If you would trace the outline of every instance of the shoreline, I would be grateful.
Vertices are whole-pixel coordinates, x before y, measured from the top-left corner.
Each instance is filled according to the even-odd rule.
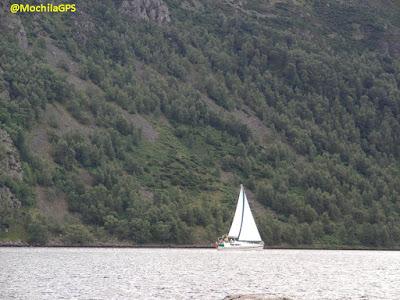
[[[139,245],[127,244],[105,244],[81,245],[64,245],[60,244],[38,245],[30,245],[27,243],[19,241],[17,242],[8,242],[0,241],[0,248],[97,248],[134,249],[216,249],[212,244],[192,244],[188,245],[168,244],[143,244]],[[376,248],[360,246],[327,246],[329,245],[301,246],[278,245],[276,246],[270,246],[264,247],[264,250],[337,250],[360,251],[400,251],[399,247]]]

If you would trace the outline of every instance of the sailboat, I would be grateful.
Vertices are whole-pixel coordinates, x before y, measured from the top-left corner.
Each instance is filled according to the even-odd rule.
[[[264,245],[258,230],[249,205],[245,192],[243,185],[241,185],[239,196],[234,217],[228,235],[221,238],[219,240],[217,243],[217,250],[240,249],[246,250],[255,249],[263,249]]]

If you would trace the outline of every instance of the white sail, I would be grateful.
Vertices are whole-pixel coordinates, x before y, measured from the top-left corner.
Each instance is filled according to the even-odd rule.
[[[228,236],[232,238],[236,239],[240,241],[251,241],[257,242],[262,241],[252,214],[250,208],[243,186],[241,184],[241,188],[234,217]]]
[[[239,195],[235,213],[228,236],[236,239],[240,236],[239,235],[241,228],[242,223],[243,205],[243,196],[244,190],[242,184],[241,186],[240,193]]]
[[[258,242],[262,241],[250,208],[246,195],[243,190],[244,196],[244,203],[243,216],[243,220],[241,230],[238,239],[240,241],[249,241]]]

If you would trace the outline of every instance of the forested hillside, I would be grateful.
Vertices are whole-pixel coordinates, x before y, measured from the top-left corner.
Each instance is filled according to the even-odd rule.
[[[7,0],[0,1],[0,241],[20,241],[32,244],[167,243],[189,244],[211,242],[230,228],[240,182],[245,185],[263,240],[269,245],[302,245],[400,247],[400,5],[398,1],[248,0],[130,0],[78,0],[76,13],[54,14],[9,14]]]

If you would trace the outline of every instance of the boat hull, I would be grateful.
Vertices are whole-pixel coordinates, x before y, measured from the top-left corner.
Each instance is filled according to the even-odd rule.
[[[263,242],[257,243],[243,242],[239,241],[235,241],[233,242],[223,242],[219,244],[218,243],[217,250],[225,251],[234,250],[261,250],[264,248],[264,244]]]

